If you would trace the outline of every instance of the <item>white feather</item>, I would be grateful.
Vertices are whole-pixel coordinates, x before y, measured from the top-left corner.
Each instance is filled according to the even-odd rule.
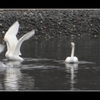
[[[9,28],[4,37],[5,42],[6,40],[7,47],[7,51],[5,55],[7,59],[12,60],[24,60],[18,55],[21,55],[20,48],[22,44],[25,40],[27,40],[35,34],[35,30],[33,30],[29,32],[24,35],[18,40],[16,36],[18,32],[19,26],[19,22],[17,21]]]
[[[27,40],[32,37],[35,33],[35,30],[33,30],[29,32],[22,36],[19,40],[15,48],[13,55],[18,55],[20,51],[20,48],[22,44],[25,40]]]
[[[78,58],[75,56],[74,55],[75,46],[74,42],[71,42],[72,49],[71,54],[71,56],[66,58],[65,61],[65,62],[70,63],[77,63],[78,62]]]
[[[8,47],[8,43],[7,46],[7,48],[11,49],[10,50],[11,52],[15,52],[13,51],[18,42],[18,40],[16,36],[18,32],[19,26],[19,22],[17,20],[8,30],[5,35],[4,38],[7,38],[5,39],[9,42],[10,48]],[[19,54],[21,54],[20,51]]]
[[[5,35],[5,38],[8,38],[8,35],[11,35],[16,36],[18,32],[19,26],[19,22],[17,20],[8,30]]]

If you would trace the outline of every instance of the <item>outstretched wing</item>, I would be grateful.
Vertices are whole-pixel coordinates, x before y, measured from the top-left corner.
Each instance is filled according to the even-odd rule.
[[[11,26],[10,27],[6,33],[4,37],[6,38],[10,35],[16,36],[16,35],[18,32],[19,26],[19,22],[17,21]]]
[[[11,26],[10,27],[6,33],[4,37],[9,43],[9,48],[11,52],[13,52],[15,47],[16,47],[16,46],[18,42],[18,40],[16,36],[18,32],[19,26],[19,22],[17,21]],[[8,49],[8,46],[7,47]],[[19,54],[20,54],[20,53],[19,52]]]
[[[35,34],[35,30],[33,30],[29,32],[22,36],[19,40],[17,45],[16,46],[15,50],[13,54],[15,55],[19,55],[21,45],[24,41],[29,39],[30,38]]]

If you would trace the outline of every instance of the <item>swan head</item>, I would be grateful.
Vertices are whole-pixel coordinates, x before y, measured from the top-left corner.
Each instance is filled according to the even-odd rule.
[[[4,37],[3,40],[3,41],[8,43],[8,39]]]
[[[8,40],[5,38],[2,39],[6,42]]]
[[[71,46],[74,47],[75,46],[74,42],[71,42]]]

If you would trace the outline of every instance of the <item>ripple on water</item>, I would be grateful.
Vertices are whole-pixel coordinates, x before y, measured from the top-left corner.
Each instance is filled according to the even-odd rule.
[[[21,69],[25,70],[28,69],[26,70],[39,69],[52,69],[56,68],[57,69],[61,69],[65,68],[64,64],[66,63],[64,61],[66,60],[58,60],[54,59],[42,58],[25,58],[25,60],[21,66]],[[95,64],[95,62],[81,61],[79,61],[78,64]]]
[[[97,64],[95,62],[91,62],[85,61],[79,61],[78,65],[79,64]]]
[[[40,59],[32,58],[25,58],[25,61],[22,63],[21,68],[21,69],[25,69],[23,70],[28,69],[28,70],[35,69],[52,69],[56,68],[57,69],[61,69],[61,64],[64,64],[60,62],[64,62],[62,60],[58,60],[43,58],[44,59],[38,58]]]

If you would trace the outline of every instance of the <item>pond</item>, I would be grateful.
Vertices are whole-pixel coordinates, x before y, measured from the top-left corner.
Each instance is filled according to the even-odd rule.
[[[100,90],[100,42],[100,38],[94,38],[85,36],[83,37],[70,37],[65,36],[67,37],[56,37],[47,39],[43,37],[35,38],[31,38],[30,40],[26,41],[23,43],[21,48],[22,56],[24,60],[22,63],[17,61],[7,61],[4,55],[6,51],[6,47],[5,49],[0,55],[0,90],[15,91],[31,91],[29,90],[34,91],[38,90],[38,91],[42,90],[43,91],[47,90],[48,92],[49,90],[56,91],[54,90],[60,91],[58,90],[65,91],[73,91],[92,90]],[[67,64],[64,62],[67,56],[70,56],[71,51],[71,47],[70,44],[72,40],[75,44],[75,56],[77,56],[79,60],[79,64]]]

